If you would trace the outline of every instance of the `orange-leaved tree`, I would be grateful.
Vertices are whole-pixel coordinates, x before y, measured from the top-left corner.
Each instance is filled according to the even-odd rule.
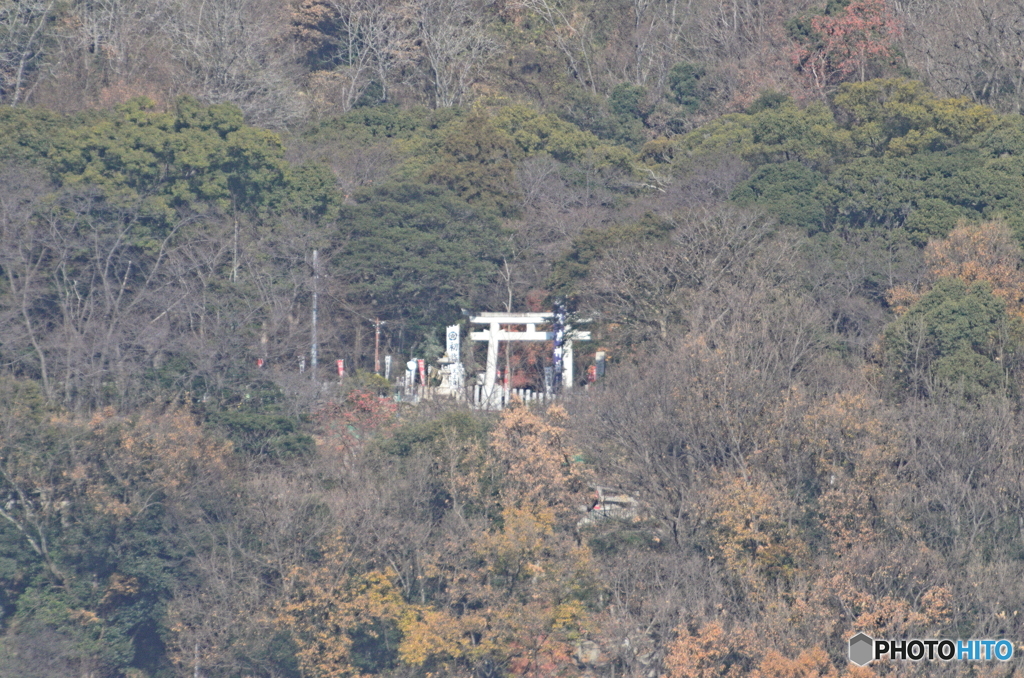
[[[567,412],[560,406],[550,406],[544,418],[520,404],[505,410],[492,436],[492,463],[503,477],[499,499],[504,507],[552,508],[561,513],[574,510],[574,498],[586,489],[584,470],[574,451],[568,444],[566,428]]]
[[[814,16],[811,21],[815,41],[798,47],[794,55],[794,60],[801,71],[806,74],[817,89],[823,90],[855,77],[862,82],[867,78],[867,70],[872,61],[893,57],[895,43],[903,33],[903,27],[885,0],[853,0],[837,14]]]
[[[979,280],[992,284],[992,294],[1006,302],[1006,311],[1024,320],[1024,254],[1008,225],[1000,219],[978,223],[962,222],[943,239],[930,241],[925,250],[925,259],[929,269],[923,290],[914,290],[903,286],[893,287],[888,296],[889,302],[901,315],[941,278],[956,278],[969,284]]]
[[[330,402],[319,408],[313,415],[319,432],[314,438],[321,453],[339,460],[345,465],[350,464],[356,455],[376,433],[384,431],[394,425],[398,406],[395,402],[371,392],[360,390],[353,390],[346,397],[344,403]]]
[[[735,578],[747,595],[759,600],[779,588],[788,588],[810,553],[796,526],[797,508],[784,491],[756,472],[749,471],[742,475],[725,472],[711,474],[705,502],[699,509],[709,529],[706,533],[711,557],[720,559],[726,571]]]
[[[753,630],[738,624],[726,625],[716,619],[692,628],[685,624],[680,625],[675,639],[670,643],[664,663],[666,678],[737,678],[750,675],[750,671],[756,666],[758,656],[756,635]]]
[[[92,417],[90,425],[96,433],[107,429],[115,434],[117,443],[110,446],[109,452],[74,468],[71,475],[81,478],[95,476],[87,485],[87,495],[97,510],[111,517],[120,519],[142,514],[153,503],[186,497],[201,476],[221,473],[226,470],[231,445],[208,437],[191,414],[181,408],[173,407],[162,412],[152,409],[146,410],[134,418],[117,417],[112,410],[106,410]]]

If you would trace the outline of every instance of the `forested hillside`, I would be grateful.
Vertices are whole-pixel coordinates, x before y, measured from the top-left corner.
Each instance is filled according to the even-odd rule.
[[[551,0],[249,0],[0,0],[0,678],[513,678],[828,678],[872,676],[1021,676],[1020,662],[848,662],[847,639],[861,630],[876,638],[1017,638],[1024,630],[1024,84],[1024,5],[1017,1]],[[409,403],[394,380],[375,373],[375,354],[438,362],[445,328],[481,311],[547,311],[560,302],[593,339],[577,342],[573,387],[555,402],[487,411],[444,397]],[[510,387],[540,388],[550,345],[501,347]],[[483,370],[483,348],[465,340],[462,359],[471,375]],[[593,379],[597,351],[608,355],[607,373]]]

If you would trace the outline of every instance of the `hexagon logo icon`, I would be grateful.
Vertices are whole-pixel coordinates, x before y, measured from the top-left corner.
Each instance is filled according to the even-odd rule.
[[[863,666],[869,663],[873,658],[874,643],[872,638],[863,633],[859,633],[849,639],[849,658],[851,662],[859,666]]]

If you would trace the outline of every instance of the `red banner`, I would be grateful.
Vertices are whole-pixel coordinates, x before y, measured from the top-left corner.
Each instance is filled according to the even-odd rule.
[[[425,359],[417,359],[418,370],[421,384],[426,385],[426,376]]]
[[[344,375],[344,360],[339,358],[336,362],[338,375],[341,379]]]

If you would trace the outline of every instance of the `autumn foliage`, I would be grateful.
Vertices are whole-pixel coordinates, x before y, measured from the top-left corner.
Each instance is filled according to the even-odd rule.
[[[893,54],[894,47],[903,30],[902,25],[885,0],[855,0],[833,15],[820,15],[812,17],[811,24],[818,40],[815,44],[801,46],[796,50],[794,61],[817,89],[823,90],[854,78],[862,82],[867,78],[868,68],[873,61],[889,59]]]
[[[1024,29],[1017,1],[761,0],[399,0],[23,2],[0,7],[0,184],[0,678],[370,678],[810,678],[1017,676],[1017,666],[916,663],[852,667],[844,655],[849,636],[1019,638],[1024,628],[1024,121],[1018,112],[1024,85]],[[486,309],[545,311],[564,298],[574,327],[591,332],[559,397],[514,402],[500,412],[370,372],[442,355],[436,332]],[[553,348],[542,341],[506,354],[513,386],[539,386]],[[462,363],[478,378],[484,350],[463,332]],[[606,375],[595,377],[597,347],[606,354]]]
[[[987,221],[974,224],[963,223],[956,228],[944,239],[931,241],[925,249],[925,260],[928,265],[930,282],[941,278],[956,278],[969,284],[980,280],[991,284],[993,294],[1005,302],[1009,313],[1024,319],[1024,263],[1019,244],[1004,221]],[[890,300],[899,314],[905,312],[911,303],[920,298],[920,294],[898,286],[890,292]]]
[[[468,483],[448,486],[462,496],[418,557],[418,595],[404,593],[397,571],[386,565],[368,570],[364,561],[354,558],[349,542],[361,540],[360,535],[336,536],[325,542],[317,563],[297,564],[288,575],[293,591],[281,605],[280,622],[293,631],[303,675],[320,678],[346,678],[365,674],[366,666],[399,663],[433,672],[460,674],[491,670],[522,676],[568,675],[574,672],[573,643],[589,631],[592,615],[586,602],[594,584],[589,574],[590,553],[572,537],[570,505],[581,492],[580,475],[565,439],[564,411],[553,406],[544,416],[518,405],[504,412],[484,453],[461,458]],[[470,512],[482,509],[497,512],[490,524]],[[352,416],[361,417],[368,412],[357,398]],[[320,442],[325,454],[332,454],[329,437]]]

